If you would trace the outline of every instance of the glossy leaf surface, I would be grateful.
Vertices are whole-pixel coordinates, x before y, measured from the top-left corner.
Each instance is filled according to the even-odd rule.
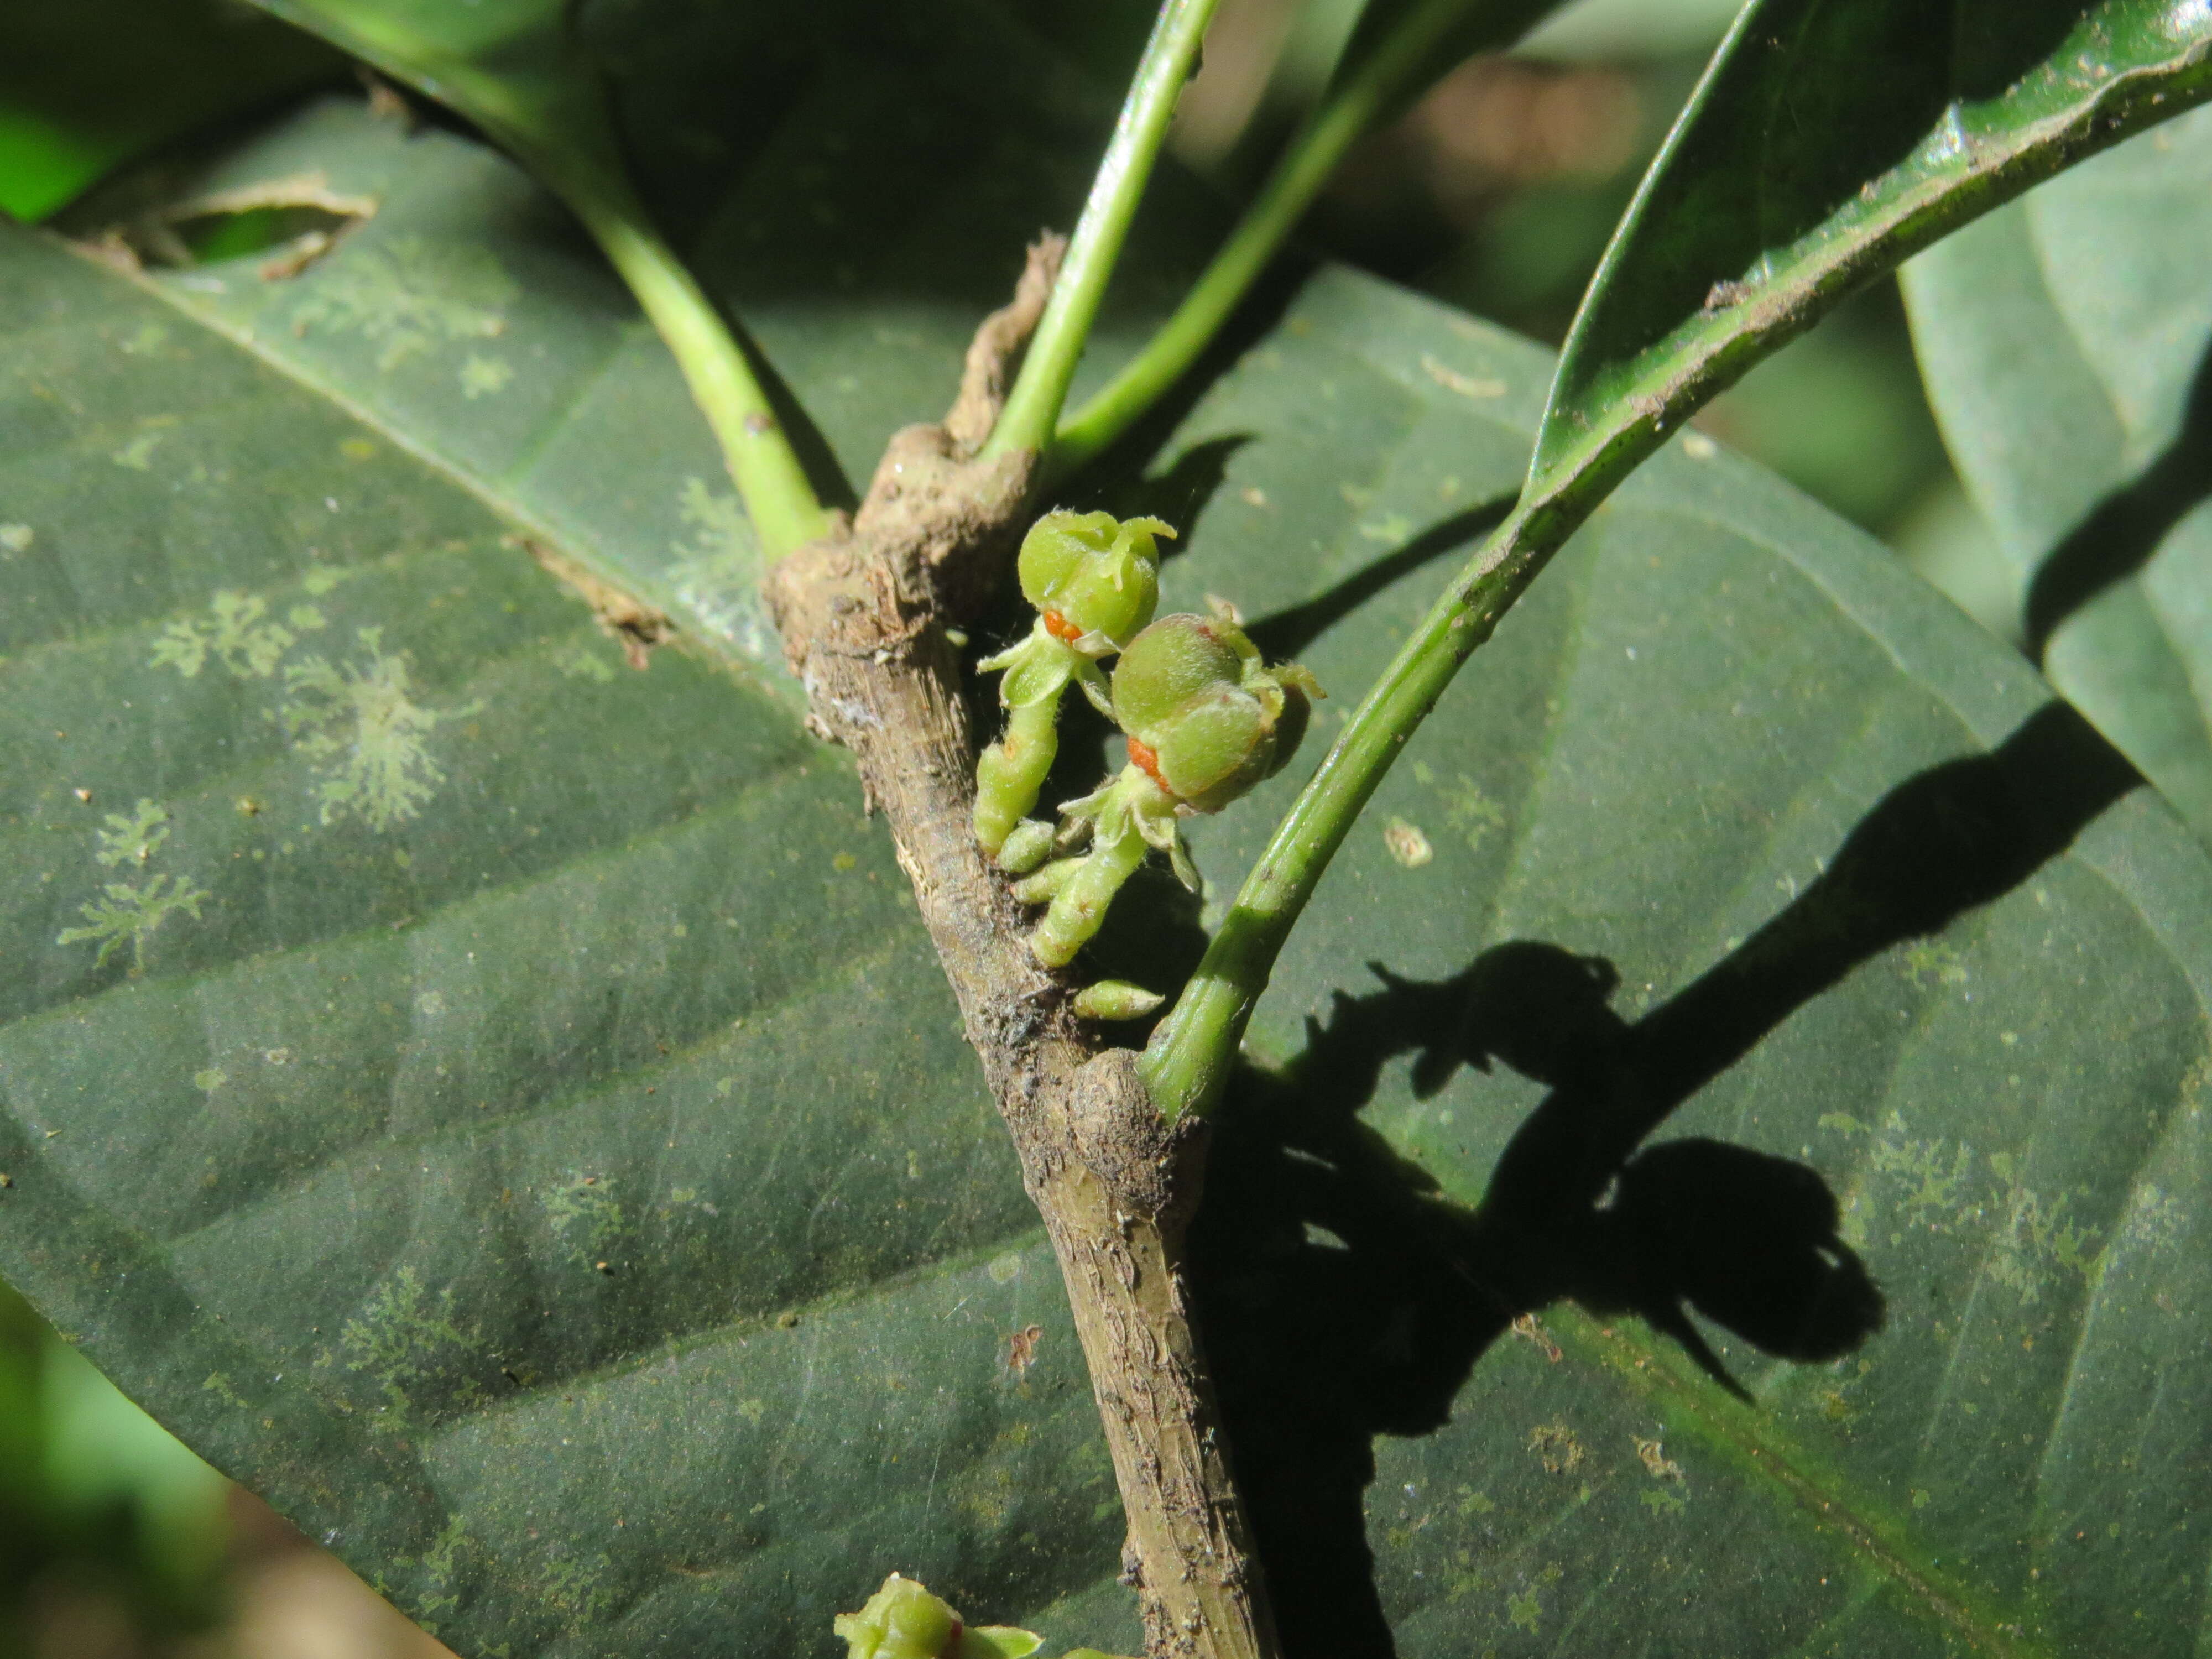
[[[1995,534],[2016,600],[2015,628],[2057,686],[2153,778],[2203,835],[2212,835],[2212,750],[2206,689],[2212,681],[2212,519],[2206,512],[2208,431],[2212,433],[2212,293],[2202,276],[2212,257],[2212,125],[2198,113],[2161,129],[2052,183],[1911,263],[1905,278],[1925,378],[1956,465]]]
[[[880,830],[748,647],[749,551],[675,371],[561,215],[497,157],[323,105],[225,159],[235,180],[319,165],[383,209],[290,283],[242,262],[132,282],[19,233],[4,242],[6,571],[1,827],[24,874],[7,900],[0,1267],[187,1443],[270,1496],[466,1654],[830,1652],[828,1624],[897,1566],[981,1620],[1132,1651],[1110,1480],[1058,1286]],[[1662,457],[1570,549],[1415,739],[1293,942],[1254,1035],[1300,1089],[1225,1121],[1205,1258],[1214,1346],[1294,1641],[1430,1654],[2190,1651],[2205,1564],[2181,1523],[2203,1499],[2203,1070],[2212,872],[2171,816],[2048,704],[2043,684],[1857,536],[1752,469],[1706,449]],[[1520,478],[1552,366],[1538,350],[1365,278],[1323,270],[1180,422],[1149,480],[1101,479],[1101,500],[1177,523],[1162,608],[1232,596],[1267,649],[1354,693]],[[941,118],[893,46],[799,73],[699,240],[853,475],[892,427],[943,405],[963,333],[1084,180],[1036,130]],[[1687,1099],[1658,1133],[1741,1149],[1666,1153],[1622,1185],[1644,1235],[1801,1262],[1823,1181],[1889,1305],[1887,1328],[1833,1364],[1787,1365],[1706,1328],[1759,1405],[1741,1407],[1635,1317],[1545,1309],[1522,1340],[1503,1320],[1532,1282],[1663,1310],[1572,1208],[1547,1218],[1544,1129],[1586,1110],[1590,1076],[1559,1057],[1608,1051],[1603,975],[1558,953],[1610,959],[1644,1114]],[[639,672],[507,538],[519,532],[668,607],[689,643]],[[1342,1119],[1356,1106],[1462,1206],[1512,1158],[1485,1224],[1426,1204]],[[1236,878],[1294,777],[1195,833],[1217,891]],[[1194,919],[1164,902],[1116,950],[1153,975],[1188,958]],[[1509,1018],[1516,986],[1559,990],[1576,1024]],[[857,121],[848,88],[864,76],[904,125]],[[1749,1216],[1715,1247],[1699,1218]]]
[[[2212,93],[2212,14],[2175,0],[1881,0],[1846,6],[1820,0],[1757,0],[1741,12],[1652,168],[1600,267],[1565,348],[1530,476],[1544,489],[1612,477],[1765,353],[1807,329],[1851,289],[1960,224],[2092,151]]]

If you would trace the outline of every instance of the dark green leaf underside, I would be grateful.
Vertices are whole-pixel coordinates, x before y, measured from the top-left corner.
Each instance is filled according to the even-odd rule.
[[[894,1565],[951,1593],[974,1617],[1040,1621],[1056,1642],[1132,1644],[1109,1479],[1060,1294],[892,864],[842,765],[812,745],[746,655],[671,574],[716,518],[711,455],[675,378],[573,236],[504,164],[446,136],[404,137],[336,106],[307,112],[226,164],[240,179],[313,163],[386,199],[380,216],[292,284],[223,266],[140,287],[19,234],[5,243],[7,614],[1,836],[15,844],[0,1073],[7,1108],[0,1253],[9,1277],[186,1440],[271,1496],[466,1653],[828,1652],[828,1618]],[[1722,1334],[1762,1409],[1738,1409],[1641,1324],[1547,1315],[1565,1356],[1509,1339],[1481,1359],[1442,1432],[1379,1443],[1365,1524],[1401,1653],[1728,1652],[2191,1651],[2205,1565],[2184,1531],[2203,1466],[2200,1076],[2212,891],[2197,848],[2142,792],[2103,811],[2075,848],[1935,940],[1884,950],[1795,1015],[1668,1125],[1811,1163],[1834,1187],[1892,1307],[1887,1332],[1832,1369],[1766,1365]],[[1882,794],[1933,763],[2002,743],[2049,693],[1857,537],[1746,465],[1668,454],[1571,549],[1412,746],[1295,940],[1255,1035],[1279,1060],[1369,960],[1431,981],[1510,938],[1609,956],[1627,1018],[1662,1004],[1787,905]],[[1443,516],[1510,492],[1550,374],[1541,353],[1365,279],[1324,271],[1182,423],[1164,459],[1204,489],[1152,492],[1190,531],[1164,575],[1171,605],[1226,592],[1349,699],[1443,578],[1415,560],[1356,610],[1325,599]],[[888,429],[942,403],[958,340],[1061,179],[1038,162],[995,204],[1008,223],[922,295],[899,285],[955,240],[917,207],[902,258],[841,289],[845,230],[800,210],[747,312],[854,472]],[[1370,1115],[1463,1201],[1543,1090],[1499,1065],[1420,1100],[1391,1060]],[[509,523],[671,599],[702,655],[660,652],[641,675],[510,545]],[[130,919],[185,881],[207,896],[95,962],[102,940],[55,943],[113,881]],[[885,156],[824,97],[778,142],[865,178]],[[1200,857],[1224,891],[1291,781],[1258,806],[1200,826]],[[1325,1239],[1282,1257],[1291,1321],[1329,1334]],[[1411,1341],[1386,1283],[1369,1346],[1306,1342],[1358,1381]],[[1548,1474],[1530,1432],[1559,1425],[1583,1461]],[[1036,1369],[1009,1373],[1005,1338],[1042,1327]],[[1633,1439],[1659,1438],[1682,1480],[1648,1474]]]

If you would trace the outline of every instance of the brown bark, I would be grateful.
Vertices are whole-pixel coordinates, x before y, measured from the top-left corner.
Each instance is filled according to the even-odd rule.
[[[945,630],[973,615],[1009,568],[1035,476],[1034,456],[972,459],[1050,287],[1061,246],[1052,237],[1036,246],[1014,301],[980,329],[948,423],[908,428],[892,439],[855,520],[785,559],[765,584],[792,667],[805,688],[816,730],[854,753],[868,802],[885,811],[896,845],[1060,1262],[1129,1522],[1124,1578],[1139,1588],[1152,1659],[1273,1659],[1276,1643],[1256,1563],[1252,1559],[1183,1279],[1183,1235],[1202,1172],[1203,1133],[1172,1133],[1159,1119],[1126,1052],[1102,1052],[1071,1013],[1071,982],[1041,968],[1026,948],[1026,916],[975,842],[969,823],[975,759],[957,655]]]

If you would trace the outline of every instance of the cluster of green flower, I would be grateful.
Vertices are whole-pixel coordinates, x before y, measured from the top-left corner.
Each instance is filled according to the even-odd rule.
[[[848,1644],[848,1659],[1030,1659],[1043,1644],[1036,1633],[1012,1626],[969,1626],[952,1607],[917,1582],[893,1571],[859,1613],[836,1615],[833,1632]],[[1079,1648],[1067,1650],[1060,1659],[1116,1659],[1095,1649]]]
[[[1218,811],[1282,766],[1298,746],[1318,684],[1295,664],[1266,667],[1231,605],[1212,599],[1210,617],[1181,614],[1152,619],[1158,597],[1158,536],[1176,533],[1160,520],[1056,511],[1038,520],[1024,542],[1018,563],[1022,592],[1040,615],[1029,636],[979,666],[1004,672],[1000,698],[1008,711],[1006,731],[980,757],[974,823],[978,841],[1017,881],[1013,892],[1024,902],[1049,907],[1031,936],[1031,950],[1047,966],[1064,966],[1097,931],[1115,894],[1152,848],[1167,854],[1179,878],[1195,890],[1199,880],[1179,832],[1182,817]],[[1058,827],[1029,817],[1056,753],[1060,696],[1071,679],[1126,734],[1128,765],[1093,793],[1062,805]],[[1132,987],[1100,987],[1078,1002],[1093,1018],[1133,1018],[1150,1012],[1160,999]],[[1109,680],[1099,663],[1119,653]]]

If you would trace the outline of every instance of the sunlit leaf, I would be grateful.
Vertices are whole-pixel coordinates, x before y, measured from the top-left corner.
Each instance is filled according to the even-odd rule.
[[[1808,327],[1850,291],[1951,229],[2085,155],[2212,93],[2212,15],[2190,0],[1878,0],[1847,6],[1815,0],[1755,0],[1738,17],[1616,234],[1566,344],[1530,474],[1540,489],[1602,486],[1766,352]]]
[[[2212,738],[2208,736],[2207,687],[2212,684],[2212,520],[2204,511],[2212,417],[2212,289],[2202,277],[2212,258],[2212,125],[2198,114],[2163,128],[2045,187],[1908,265],[1905,282],[1927,382],[1955,461],[1995,535],[2014,598],[2009,623],[2059,687],[2148,773],[2203,834],[2212,835]]]
[[[330,102],[239,143],[207,181],[325,172],[380,210],[289,280],[246,260],[131,278],[22,232],[0,240],[0,833],[20,873],[0,903],[0,1267],[134,1397],[471,1655],[833,1652],[828,1625],[896,1568],[981,1620],[1123,1653],[1138,1645],[1105,1453],[1056,1277],[888,847],[842,760],[805,735],[750,605],[753,570],[674,368],[557,209],[501,158]],[[1222,1124],[1203,1246],[1210,1338],[1294,1651],[1527,1652],[2190,1652],[2205,1564],[2190,1540],[2212,1410],[2198,1351],[2212,870],[2179,825],[2021,665],[1870,544],[1752,467],[1706,447],[1659,459],[1563,556],[1415,740],[1318,896],[1254,1026],[1255,1054],[1282,1067]],[[1091,118],[1001,96],[1052,83],[1029,47],[948,12],[938,58],[905,35],[821,48],[713,167],[648,168],[853,476],[894,427],[944,406],[966,329],[1004,294],[1024,239],[1079,201]],[[1164,605],[1221,593],[1347,702],[1521,478],[1553,366],[1540,350],[1371,280],[1324,268],[1179,420],[1149,477],[1102,477],[1094,495],[1179,525]],[[1544,1305],[1516,1335],[1503,1314],[1547,1288],[1675,1323],[1628,1242],[1805,1267],[1826,1191],[1888,1304],[1887,1327],[1835,1361],[1786,1364],[1708,1324],[1746,1407],[1635,1315]],[[1599,1074],[1716,1146],[1633,1163],[1612,1211],[1541,1203],[1559,1171],[1540,1142]],[[1155,978],[1188,959],[1199,919],[1164,899],[1102,944]],[[1217,895],[1237,875],[1294,776],[1194,832]],[[1176,279],[1176,198],[1098,353],[1103,374]],[[599,588],[614,638],[531,561],[524,540],[676,618],[678,646]],[[1784,1340],[1706,1273],[1705,1302]],[[1639,1071],[1592,1073],[1632,1024]],[[109,903],[118,938],[61,940]],[[1097,746],[1071,732],[1069,793]]]

